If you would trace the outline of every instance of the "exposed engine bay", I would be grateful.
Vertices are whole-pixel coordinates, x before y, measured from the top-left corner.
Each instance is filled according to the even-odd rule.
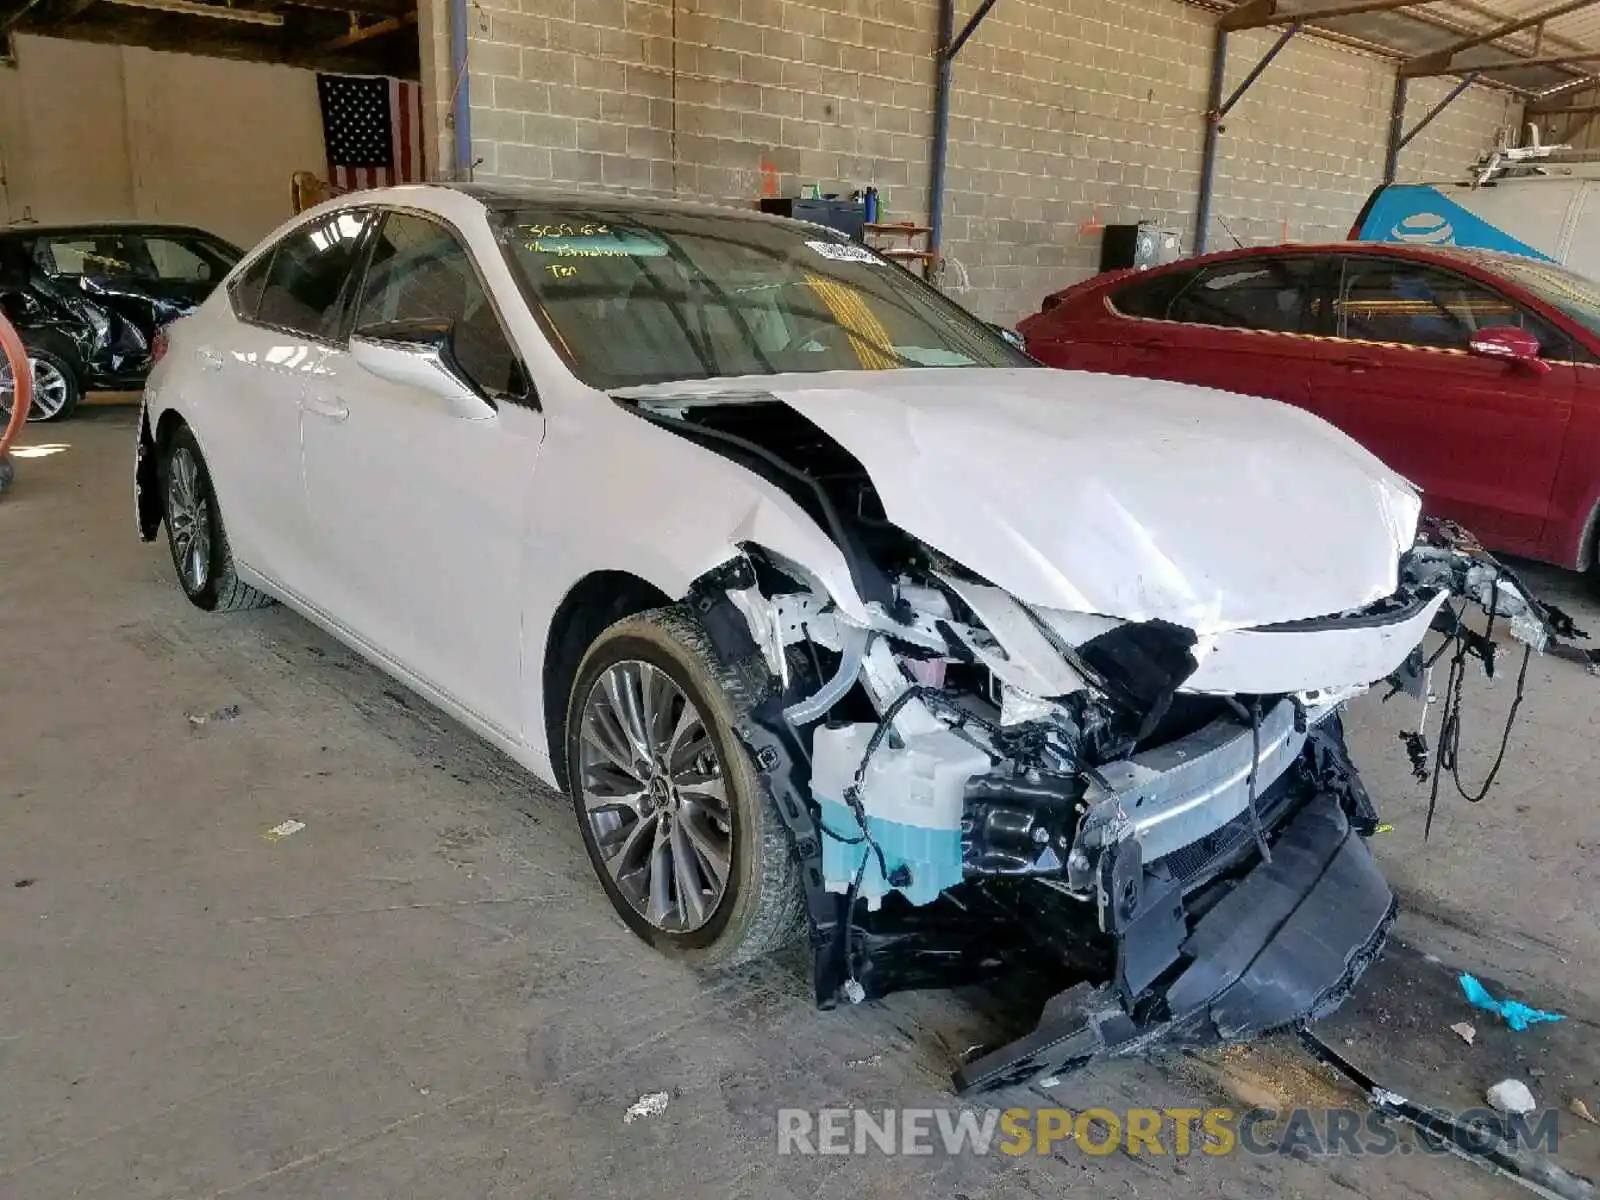
[[[1159,1044],[1242,1040],[1316,1019],[1338,1006],[1382,947],[1396,904],[1366,844],[1379,815],[1346,749],[1340,710],[1374,685],[1404,697],[1416,722],[1401,735],[1415,771],[1438,782],[1448,743],[1450,702],[1469,657],[1493,672],[1496,620],[1529,650],[1581,634],[1456,526],[1410,517],[1389,593],[1356,609],[1255,626],[1205,628],[1027,603],[903,529],[858,458],[794,407],[768,395],[619,395],[636,415],[747,467],[783,490],[838,544],[868,619],[848,614],[810,568],[757,544],[697,580],[688,600],[728,661],[759,655],[769,677],[744,737],[789,830],[804,875],[819,1005],[858,1001],[900,989],[961,983],[1047,955],[1080,981],[1048,1002],[1035,1033],[961,1067],[958,1091],[990,1091]],[[1433,664],[1454,647],[1438,755],[1427,744]],[[1489,637],[1464,624],[1469,604],[1489,614]],[[1431,660],[1421,650],[1430,630],[1447,639]]]

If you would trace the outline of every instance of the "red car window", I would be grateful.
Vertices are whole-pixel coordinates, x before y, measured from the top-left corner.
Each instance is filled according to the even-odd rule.
[[[1341,336],[1353,339],[1465,350],[1477,329],[1507,325],[1528,329],[1549,353],[1565,345],[1565,337],[1501,293],[1457,274],[1420,263],[1386,259],[1353,257],[1347,262],[1338,307]]]
[[[1111,300],[1117,310],[1127,316],[1154,319],[1166,319],[1171,303],[1193,278],[1193,271],[1171,271],[1137,279],[1112,291]]]
[[[1312,317],[1310,299],[1317,268],[1314,258],[1253,258],[1208,267],[1175,299],[1169,311],[1170,319],[1210,326],[1282,332],[1308,332]]]

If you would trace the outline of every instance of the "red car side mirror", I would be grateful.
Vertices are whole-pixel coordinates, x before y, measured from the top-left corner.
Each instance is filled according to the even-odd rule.
[[[1545,373],[1551,370],[1550,364],[1540,357],[1540,344],[1537,338],[1527,330],[1513,326],[1492,326],[1475,332],[1470,339],[1469,348],[1473,354],[1509,362],[1538,373]]]

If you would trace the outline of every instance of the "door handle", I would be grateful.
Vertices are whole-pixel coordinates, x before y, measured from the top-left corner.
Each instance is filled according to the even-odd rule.
[[[201,347],[195,352],[202,369],[213,371],[220,370],[224,364],[223,356],[215,350],[209,347]]]
[[[339,397],[321,398],[306,395],[302,399],[302,406],[306,411],[333,421],[340,422],[348,419],[349,409]]]

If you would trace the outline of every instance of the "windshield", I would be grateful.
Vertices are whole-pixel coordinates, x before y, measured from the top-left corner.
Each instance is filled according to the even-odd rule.
[[[594,209],[523,209],[503,215],[499,239],[541,319],[581,380],[601,389],[720,377],[911,367],[1025,366],[1034,364],[993,330],[896,265],[826,230],[695,212],[635,213]]]
[[[1547,304],[1563,313],[1592,333],[1600,336],[1600,284],[1560,267],[1530,259],[1507,257],[1496,260],[1493,269],[1511,282],[1522,287]]]

